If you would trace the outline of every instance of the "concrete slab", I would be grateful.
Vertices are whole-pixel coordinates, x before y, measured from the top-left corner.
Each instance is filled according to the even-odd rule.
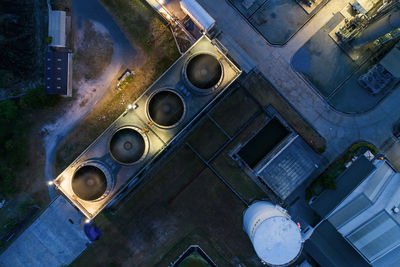
[[[60,196],[54,200],[46,210],[37,218],[35,222],[18,237],[0,256],[0,266],[13,267],[11,266],[47,267],[67,265],[69,264],[86,249],[88,243],[90,242],[83,231],[83,215],[70,204],[65,198]]]

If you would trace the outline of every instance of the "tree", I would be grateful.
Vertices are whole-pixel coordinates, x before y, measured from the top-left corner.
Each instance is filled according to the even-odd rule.
[[[9,123],[13,121],[17,118],[18,114],[18,107],[13,100],[6,100],[6,101],[0,102],[0,123]]]

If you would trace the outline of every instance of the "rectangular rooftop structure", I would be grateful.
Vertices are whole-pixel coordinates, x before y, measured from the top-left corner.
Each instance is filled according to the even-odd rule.
[[[56,94],[71,97],[72,95],[72,54],[67,52],[58,52],[50,50],[46,53],[45,72],[45,89],[47,94]]]
[[[400,255],[399,251],[400,243],[400,174],[396,171],[384,160],[376,160],[372,163],[367,163],[365,158],[361,157],[342,175],[341,179],[350,180],[359,177],[355,180],[360,182],[351,188],[347,188],[346,194],[341,192],[342,187],[339,180],[338,185],[337,199],[331,194],[327,194],[321,199],[316,200],[323,201],[327,209],[324,214],[327,212],[327,219],[336,229],[365,260],[367,263],[373,266],[397,266],[400,262]],[[315,207],[322,208],[322,204],[317,202]],[[333,210],[329,211],[333,204],[334,206]],[[364,177],[360,181],[360,177]]]
[[[188,14],[191,19],[205,32],[209,31],[214,25],[215,21],[201,5],[195,0],[180,0],[180,5],[183,11],[187,14]]]
[[[254,168],[265,156],[267,154],[288,135],[289,131],[275,118],[274,118],[265,125],[246,145],[242,147],[238,153],[241,158],[250,166],[248,167]]]
[[[320,194],[318,198],[312,202],[311,206],[321,217],[325,217],[333,211],[343,200],[347,196],[375,169],[375,166],[368,160],[363,156],[361,156],[347,169],[337,178],[336,177],[337,189],[335,190],[326,190]]]
[[[266,186],[282,199],[287,199],[299,185],[303,183],[314,171],[320,162],[321,158],[300,136],[295,133],[293,129],[278,115],[273,107],[269,107],[272,118],[249,140],[242,146],[239,149],[236,153],[242,162],[250,168],[252,173],[258,180],[257,184],[261,187]]]
[[[263,165],[258,166],[258,170],[257,174],[280,198],[284,200],[315,171],[319,164],[321,159],[319,155],[299,136],[295,135],[272,159]]]
[[[380,62],[381,65],[396,78],[400,78],[400,63],[399,65],[400,59],[400,44],[397,44]]]
[[[48,35],[48,36],[52,38],[52,42],[51,42],[50,46],[59,47],[65,47],[66,45],[66,13],[65,11],[61,11],[55,10],[57,11],[50,10],[49,13]]]
[[[329,267],[335,267],[348,266],[349,262],[355,267],[368,267],[370,266],[356,250],[349,244],[329,221],[323,221],[317,228],[308,240],[304,243],[304,250],[318,262],[320,266]]]
[[[72,163],[55,179],[54,184],[87,218],[92,219],[104,208],[119,196],[126,189],[135,187],[144,179],[146,171],[150,169],[155,159],[189,128],[190,124],[242,73],[208,37],[204,35],[148,88],[135,102],[128,106],[125,112],[118,118]],[[205,77],[193,75],[204,69]],[[217,71],[207,69],[211,64]]]

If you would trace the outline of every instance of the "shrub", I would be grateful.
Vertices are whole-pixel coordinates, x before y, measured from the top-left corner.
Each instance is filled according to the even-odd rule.
[[[45,88],[41,86],[39,87],[33,88],[28,90],[26,94],[20,99],[20,104],[21,108],[26,109],[36,109],[46,107],[50,107],[55,105],[59,99],[57,95],[47,95],[44,89]]]
[[[16,119],[18,115],[18,107],[13,100],[7,100],[0,103],[0,123],[9,123]]]
[[[52,43],[52,38],[53,40],[52,36],[49,36],[45,38],[45,43],[49,45],[50,44]]]
[[[0,174],[0,190],[2,193],[6,195],[15,192],[15,177],[16,179],[14,172],[9,168],[2,168]]]

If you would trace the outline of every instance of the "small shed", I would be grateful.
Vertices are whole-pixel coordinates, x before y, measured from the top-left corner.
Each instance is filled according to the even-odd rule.
[[[181,8],[193,21],[195,23],[200,27],[202,31],[206,32],[210,30],[215,24],[215,21],[209,14],[197,1],[193,0],[181,0],[180,3]]]
[[[50,45],[50,46],[59,47],[65,47],[66,45],[66,12],[64,11],[54,11],[50,10],[49,13],[48,36],[52,37],[52,41]]]
[[[45,86],[46,92],[48,94],[57,94],[70,97],[72,96],[72,54],[67,52],[60,52],[49,50],[46,54]]]

